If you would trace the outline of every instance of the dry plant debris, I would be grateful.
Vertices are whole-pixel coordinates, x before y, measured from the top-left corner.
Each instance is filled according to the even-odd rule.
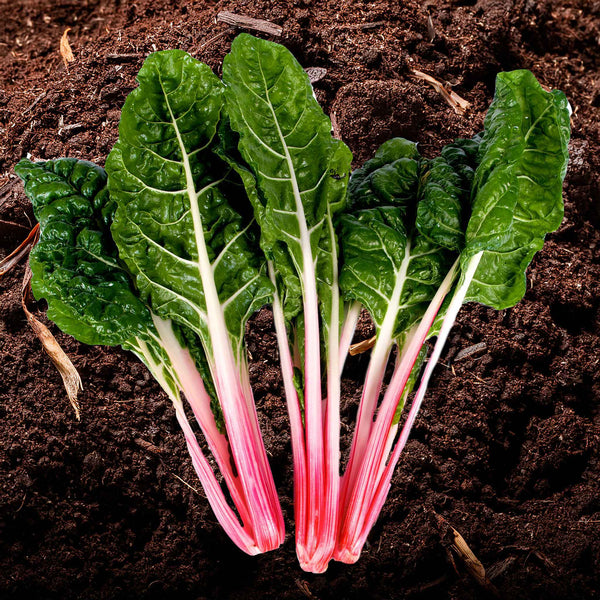
[[[61,38],[60,43],[60,54],[62,58],[66,68],[68,68],[68,63],[76,61],[69,43],[68,36],[68,32],[72,29],[69,27],[67,27],[64,32]]]
[[[282,27],[266,20],[253,18],[245,15],[241,15],[226,11],[222,11],[217,14],[216,19],[217,22],[222,22],[243,29],[258,31],[277,37],[281,36],[283,29]]]
[[[23,281],[21,304],[29,324],[40,341],[44,349],[61,375],[68,398],[75,412],[76,419],[80,421],[80,406],[77,398],[79,390],[83,389],[80,375],[49,329],[36,318],[27,308],[27,303],[31,297],[31,280],[32,274],[28,263]],[[0,261],[0,277],[6,274],[28,255],[39,239],[39,224],[36,224],[27,237],[12,253]]]
[[[457,114],[464,115],[471,105],[469,102],[461,97],[438,80],[429,75],[418,70],[413,70],[413,75],[418,78],[430,84],[437,92],[441,94],[444,99],[454,110]]]
[[[441,515],[434,513],[439,528],[443,535],[449,534],[451,544],[450,548],[463,564],[469,574],[481,587],[487,591],[494,597],[500,597],[497,589],[490,580],[482,563],[473,552],[461,534],[444,519]]]

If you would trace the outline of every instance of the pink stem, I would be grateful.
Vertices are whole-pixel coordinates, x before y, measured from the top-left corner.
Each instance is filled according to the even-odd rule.
[[[282,306],[279,297],[276,291],[273,301],[273,313],[283,379],[290,423],[294,470],[294,499],[296,530],[296,544],[299,560],[302,564],[309,560],[308,556],[303,553],[306,543],[305,537],[308,517],[307,510],[306,454],[303,425],[299,399],[294,383],[294,364],[287,339],[287,334]],[[268,262],[269,274],[274,285],[276,285],[273,264]]]
[[[359,558],[354,549],[356,540],[369,516],[369,511],[378,483],[377,479],[381,472],[381,466],[385,460],[386,443],[397,405],[418,355],[445,297],[452,287],[458,265],[455,263],[442,283],[415,332],[409,341],[401,362],[394,374],[385,394],[374,426],[370,435],[367,448],[354,487],[349,491],[345,515],[336,552],[336,559],[345,562],[354,562]]]
[[[256,545],[252,534],[247,532],[241,524],[233,511],[229,506],[217,481],[200,447],[185,415],[181,401],[174,402],[177,419],[183,431],[194,468],[199,478],[208,500],[221,526],[234,543],[243,551],[251,555],[259,554],[261,550]]]
[[[351,550],[351,554],[358,557],[367,537],[381,510],[391,486],[391,479],[396,465],[407,442],[426,393],[431,376],[444,348],[447,338],[465,298],[467,292],[479,264],[482,252],[472,258],[465,272],[464,279],[460,287],[456,290],[443,321],[437,340],[430,358],[426,366],[418,389],[413,400],[407,419],[403,426],[400,436],[389,461],[381,477],[369,509],[369,517]]]

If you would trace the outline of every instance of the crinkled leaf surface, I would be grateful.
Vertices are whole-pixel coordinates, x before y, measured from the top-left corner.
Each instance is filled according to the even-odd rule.
[[[118,261],[118,254],[109,230],[115,207],[109,199],[105,170],[91,163],[70,158],[34,163],[24,158],[14,169],[24,182],[26,194],[32,202],[35,215],[40,224],[40,240],[29,256],[33,274],[32,289],[37,298],[45,298],[48,303],[48,317],[66,333],[87,344],[128,345],[134,338],[154,329],[148,310],[138,298],[129,276]]]
[[[216,133],[223,101],[223,86],[209,68],[182,51],[172,50],[149,55],[138,75],[139,87],[132,91],[125,102],[119,129],[119,139],[106,162],[111,196],[118,204],[112,231],[121,256],[135,276],[141,295],[158,315],[188,327],[199,335],[207,352],[211,353],[211,341],[208,332],[206,296],[215,293],[224,312],[227,329],[240,360],[245,324],[250,315],[268,301],[271,293],[271,283],[264,274],[265,266],[247,234],[249,225],[224,194],[230,168],[214,154]]]
[[[420,233],[436,244],[458,253],[464,245],[465,218],[468,212],[466,205],[469,198],[476,165],[478,143],[470,140],[458,140],[442,149],[441,155],[423,165],[420,176],[419,199],[416,222]]]
[[[384,319],[390,309],[397,312],[393,336],[398,338],[420,319],[456,256],[452,251],[462,246],[464,211],[473,170],[464,164],[469,158],[460,141],[447,147],[441,157],[432,161],[421,160],[413,142],[398,137],[383,144],[373,159],[351,175],[349,204],[356,210],[342,216],[340,236],[343,256],[340,284],[346,298],[360,301],[370,312],[378,328],[382,327]]]
[[[348,191],[350,207],[354,210],[389,205],[404,207],[412,206],[415,201],[418,183],[420,154],[417,149],[417,144],[403,138],[392,138],[380,146],[374,157],[352,173],[348,187]]]
[[[485,127],[479,151],[479,161],[472,189],[472,214],[466,233],[466,246],[461,258],[463,269],[473,255],[483,250],[482,258],[466,298],[500,309],[512,306],[522,298],[526,288],[525,270],[534,255],[542,246],[546,233],[556,230],[563,219],[562,183],[566,172],[570,131],[570,113],[566,97],[559,91],[545,92],[530,71],[522,70],[498,74],[494,100],[485,119]]]
[[[254,204],[263,234],[262,246],[281,277],[288,292],[300,292],[306,255],[316,267],[325,334],[330,317],[331,284],[333,280],[335,239],[331,222],[334,214],[343,208],[351,155],[347,147],[331,136],[331,123],[315,99],[307,75],[288,50],[276,44],[241,33],[233,42],[231,53],[224,59],[223,80],[226,85],[227,108],[233,130],[240,134],[239,151],[254,175],[262,202]],[[301,304],[297,296],[288,294],[283,305],[288,319],[294,317]]]
[[[420,318],[449,268],[446,252],[419,235],[407,234],[403,210],[398,207],[384,206],[379,208],[366,209],[342,217],[340,234],[343,256],[343,265],[340,278],[340,285],[347,299],[358,300],[368,309],[377,327],[381,327],[388,310],[397,310],[395,335],[399,336]],[[402,288],[395,293],[395,289],[398,284]]]

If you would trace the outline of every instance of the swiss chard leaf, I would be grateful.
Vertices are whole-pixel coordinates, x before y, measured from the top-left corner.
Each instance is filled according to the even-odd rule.
[[[271,283],[264,274],[265,269],[247,234],[248,225],[222,192],[230,169],[215,156],[216,133],[223,102],[223,86],[209,68],[182,51],[174,50],[152,54],[145,62],[138,76],[140,86],[131,92],[126,100],[119,129],[119,138],[106,163],[111,194],[118,206],[112,231],[121,256],[135,276],[141,295],[158,315],[190,328],[199,335],[207,352],[212,353],[208,313],[222,307],[228,332],[236,350],[238,362],[243,360],[242,343],[246,322],[251,314],[267,302],[271,293]]]
[[[433,244],[413,230],[409,233],[406,228],[403,208],[388,206],[378,208],[372,208],[345,215],[341,219],[341,235],[344,261],[340,279],[340,285],[347,299],[357,300],[368,309],[378,329],[382,328],[387,312],[395,309],[396,314],[393,337],[400,336],[419,320],[449,267],[447,255],[439,246]]]
[[[398,137],[383,144],[372,159],[352,174],[349,188],[350,206],[355,209],[340,218],[343,256],[340,284],[346,298],[360,301],[370,312],[378,329],[383,327],[386,315],[396,312],[392,335],[397,340],[419,321],[464,242],[463,229],[473,171],[471,166],[476,145],[462,139],[446,147],[440,157],[430,161],[422,160],[413,143]]]
[[[349,202],[351,210],[376,207],[383,205],[388,205],[405,207],[413,205],[418,186],[420,154],[417,149],[417,144],[403,138],[392,138],[380,146],[374,157],[352,173],[348,187]]]
[[[496,83],[496,94],[485,120],[485,127],[479,151],[479,162],[473,183],[472,198],[472,215],[466,231],[466,246],[460,259],[464,269],[474,255],[483,251],[479,265],[465,299],[481,302],[497,309],[509,308],[521,299],[526,289],[525,270],[535,253],[542,247],[545,235],[559,227],[563,217],[562,184],[566,171],[570,130],[568,101],[560,91],[545,92],[530,71],[514,71],[499,74]]]
[[[433,243],[458,253],[464,247],[464,234],[465,222],[469,212],[466,201],[469,197],[475,169],[478,146],[477,142],[469,140],[458,140],[442,149],[441,155],[424,164],[421,171],[416,224],[420,233]]]
[[[65,158],[42,162],[32,162],[24,158],[14,169],[24,182],[26,194],[30,198],[41,229],[40,240],[30,255],[30,265],[33,273],[32,288],[37,299],[44,298],[48,301],[48,318],[55,322],[62,331],[87,344],[120,345],[126,346],[137,336],[144,336],[153,326],[149,311],[139,299],[128,274],[119,262],[117,249],[110,235],[109,227],[112,220],[115,207],[109,198],[104,170],[91,163],[71,158]]]
[[[307,75],[291,54],[282,46],[241,33],[233,42],[231,52],[224,60],[223,80],[226,85],[227,107],[232,127],[240,136],[239,149],[257,181],[262,201],[254,204],[263,237],[263,247],[269,259],[273,261],[280,277],[284,278],[288,297],[283,299],[287,317],[291,318],[300,307],[299,299],[289,293],[306,287],[303,275],[316,268],[320,282],[319,295],[326,328],[330,321],[329,302],[334,269],[332,252],[335,245],[329,225],[334,214],[343,208],[351,155],[346,146],[331,136],[331,123],[315,99]]]

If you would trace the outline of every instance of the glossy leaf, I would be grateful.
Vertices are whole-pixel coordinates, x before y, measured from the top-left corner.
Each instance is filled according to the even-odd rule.
[[[154,53],[147,59],[138,76],[140,84],[126,99],[119,130],[119,139],[107,161],[110,191],[118,206],[112,231],[122,257],[135,276],[141,295],[158,315],[190,328],[200,336],[207,351],[211,351],[206,293],[223,308],[227,330],[237,350],[238,359],[242,360],[242,340],[247,318],[269,300],[272,285],[264,275],[265,269],[247,234],[248,225],[223,194],[229,168],[214,155],[217,128],[223,101],[223,86],[209,68],[180,50]]]
[[[446,273],[449,263],[444,251],[413,231],[409,235],[406,230],[403,208],[385,206],[380,208],[367,209],[343,216],[341,220],[341,236],[344,262],[339,282],[347,299],[359,300],[369,311],[377,327],[381,329],[387,312],[393,309],[397,314],[394,329],[394,337],[402,335],[420,318]]]
[[[466,233],[466,247],[461,257],[464,271],[470,259],[479,252],[484,252],[466,298],[500,309],[512,306],[522,298],[526,288],[525,270],[535,253],[542,247],[545,235],[559,226],[563,217],[562,184],[566,171],[570,130],[570,112],[565,95],[558,91],[546,92],[528,70],[499,73],[496,84],[496,94],[485,120],[485,127],[479,151],[479,161],[472,189],[472,214]]]
[[[298,281],[306,266],[311,270],[313,261],[318,261],[317,271],[325,285],[319,288],[321,303],[327,305],[328,287],[331,277],[331,243],[328,239],[327,222],[343,208],[351,155],[346,146],[331,136],[331,123],[314,98],[307,75],[291,54],[282,46],[241,33],[233,42],[231,53],[224,59],[223,78],[226,85],[227,106],[232,128],[240,135],[239,151],[255,176],[263,203],[254,205],[264,238],[263,246],[268,257],[273,260],[280,276],[294,278],[288,266],[293,263]],[[277,242],[283,242],[290,259],[281,256],[282,247]],[[298,290],[300,286],[292,280],[286,290]],[[290,298],[296,308],[298,299]]]
[[[32,202],[35,215],[40,224],[40,240],[30,255],[30,264],[33,274],[32,289],[37,299],[45,298],[48,303],[48,318],[55,322],[64,332],[87,344],[124,345],[153,327],[148,309],[139,300],[128,274],[120,264],[116,247],[110,236],[109,228],[115,207],[109,198],[104,170],[91,163],[70,158],[34,163],[24,158],[14,169],[24,182],[26,194]]]

